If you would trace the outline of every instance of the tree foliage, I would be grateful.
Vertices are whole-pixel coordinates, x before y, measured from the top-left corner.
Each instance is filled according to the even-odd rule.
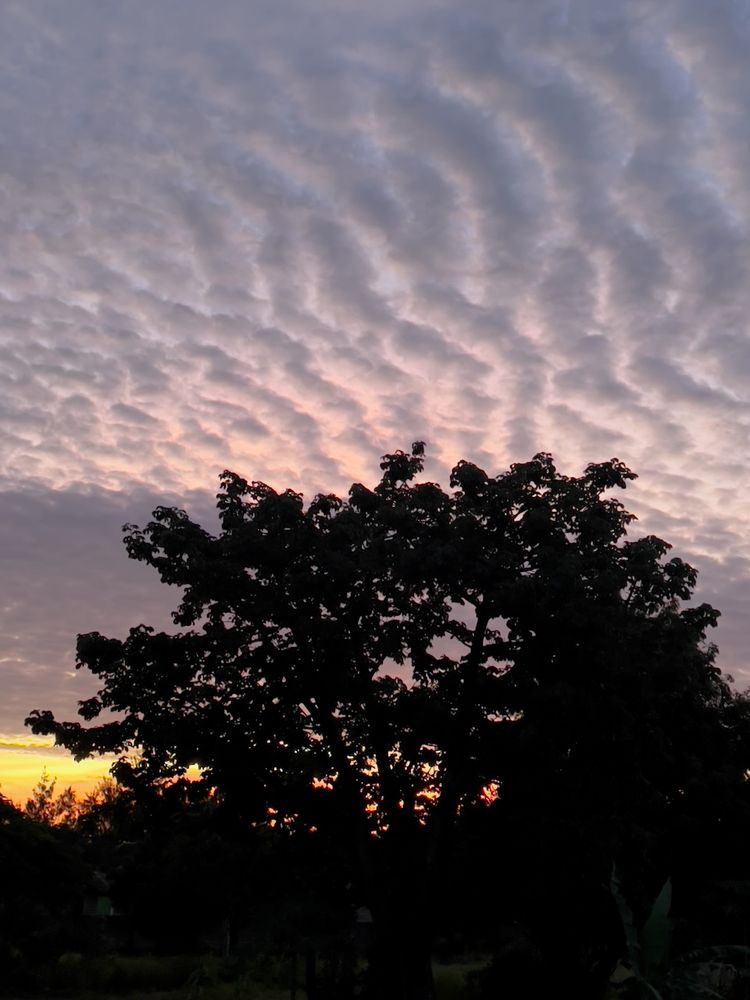
[[[0,869],[2,873],[2,891],[0,895],[0,960],[3,964],[3,975],[0,979],[0,992],[15,985],[13,981],[16,974],[23,974],[27,963],[33,967],[49,955],[77,945],[75,918],[80,910],[85,883],[86,869],[76,848],[67,831],[52,828],[43,820],[32,820],[0,795]]]
[[[230,809],[246,820],[333,831],[355,860],[377,924],[401,934],[429,924],[436,872],[449,855],[460,818],[498,794],[503,808],[529,815],[542,804],[563,823],[585,813],[600,830],[607,871],[628,830],[663,817],[714,771],[742,768],[745,745],[725,723],[736,698],[714,664],[716,651],[705,636],[719,615],[709,604],[687,605],[697,573],[656,536],[628,537],[633,517],[612,494],[636,476],[618,459],[588,466],[578,478],[562,475],[546,453],[495,476],[464,460],[452,470],[449,490],[419,480],[425,449],[419,441],[409,451],[383,456],[381,480],[372,490],[356,482],[346,498],[319,494],[306,507],[301,494],[223,472],[217,501],[222,531],[213,536],[180,509],[159,507],[146,527],[124,526],[127,555],[155,567],[163,582],[181,588],[173,635],[138,624],[123,640],[91,633],[78,638],[77,661],[101,680],[97,694],[79,705],[86,726],[37,711],[28,720],[35,733],[51,734],[78,757],[108,750],[122,754],[118,775],[131,783],[178,777],[193,763]]]
[[[77,818],[79,805],[76,795],[70,786],[56,794],[57,778],[51,778],[45,768],[25,804],[24,812],[27,817],[37,822],[51,826],[73,826]]]

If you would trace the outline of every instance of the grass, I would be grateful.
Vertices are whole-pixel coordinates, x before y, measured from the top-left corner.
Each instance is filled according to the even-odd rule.
[[[465,981],[467,974],[475,972],[483,968],[487,963],[488,959],[484,958],[469,962],[446,964],[434,964],[433,971],[437,1000],[462,1000],[465,995]]]
[[[65,956],[35,984],[35,992],[21,991],[26,998],[37,995],[58,1000],[290,1000],[289,965],[284,959],[262,958],[239,972],[217,958],[194,956],[155,957],[151,956],[84,956],[71,954]],[[437,1000],[462,1000],[465,994],[464,985],[466,974],[482,967],[483,961],[457,963],[435,963],[434,970]],[[296,992],[297,1000],[306,1000],[305,989],[300,981]]]

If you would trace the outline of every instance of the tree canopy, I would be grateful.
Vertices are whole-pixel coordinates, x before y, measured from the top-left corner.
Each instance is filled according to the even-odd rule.
[[[410,450],[383,456],[380,481],[372,490],[356,482],[345,497],[318,495],[306,506],[301,494],[223,472],[217,501],[222,531],[213,536],[182,510],[159,506],[146,526],[125,525],[127,555],[155,567],[163,582],[182,588],[173,635],[138,624],[124,640],[91,633],[78,637],[77,663],[101,679],[98,693],[79,704],[84,723],[59,722],[47,711],[33,711],[28,721],[35,733],[51,734],[78,757],[111,750],[122,755],[118,776],[132,782],[178,777],[198,763],[203,779],[242,820],[330,831],[351,854],[377,925],[393,937],[429,927],[436,872],[449,854],[461,818],[493,801],[523,809],[542,800],[563,815],[585,815],[598,826],[604,860],[627,849],[627,830],[664,816],[715,771],[741,768],[744,749],[726,720],[736,698],[715,664],[716,649],[705,638],[719,613],[707,604],[689,605],[697,573],[656,536],[628,537],[633,517],[612,494],[636,477],[619,459],[589,465],[580,477],[562,475],[544,452],[495,476],[464,460],[452,470],[449,490],[420,480],[425,446],[417,441]],[[415,995],[417,972],[403,973],[403,995]]]

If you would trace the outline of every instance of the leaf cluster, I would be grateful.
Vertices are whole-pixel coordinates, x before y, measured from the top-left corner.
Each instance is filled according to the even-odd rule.
[[[124,526],[127,555],[154,567],[163,582],[181,588],[173,635],[138,624],[123,640],[92,633],[78,637],[77,664],[100,678],[100,690],[79,706],[85,724],[58,721],[48,712],[34,712],[28,721],[36,733],[51,733],[78,757],[110,750],[123,754],[120,777],[175,778],[197,763],[206,782],[253,819],[315,825],[328,821],[357,823],[363,834],[401,827],[447,826],[491,784],[510,796],[545,783],[551,793],[573,801],[590,793],[587,765],[612,769],[614,798],[625,799],[639,782],[652,798],[666,801],[685,785],[696,754],[686,754],[685,731],[708,731],[733,696],[713,665],[715,650],[704,637],[719,615],[711,606],[683,607],[695,587],[696,572],[657,537],[628,538],[633,517],[609,491],[624,488],[635,476],[619,459],[589,465],[579,478],[562,475],[545,452],[494,476],[464,460],[452,470],[449,490],[423,481],[424,444],[416,441],[411,450],[383,456],[381,480],[372,490],[356,482],[345,497],[317,495],[306,507],[302,495],[223,472],[217,502],[222,531],[213,536],[180,509],[159,507],[146,527]]]

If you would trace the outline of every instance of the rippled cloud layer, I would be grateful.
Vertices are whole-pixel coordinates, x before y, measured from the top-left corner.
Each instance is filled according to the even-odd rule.
[[[74,632],[96,627],[120,632],[137,617],[146,584],[118,551],[119,522],[145,518],[144,501],[191,495],[202,510],[222,468],[311,492],[374,477],[380,453],[425,438],[437,479],[461,456],[498,470],[539,450],[552,451],[566,472],[617,454],[642,476],[629,500],[644,530],[660,532],[701,569],[701,595],[726,611],[718,636],[724,666],[746,683],[743,617],[750,591],[750,537],[747,520],[749,395],[750,20],[746,3],[669,0],[482,2],[295,0],[162,0],[156,5],[91,0],[10,0],[3,5],[0,57],[0,461],[7,578],[14,579],[0,632],[4,693],[0,728],[18,732],[24,713],[39,702],[73,707],[84,686],[68,680]]]

